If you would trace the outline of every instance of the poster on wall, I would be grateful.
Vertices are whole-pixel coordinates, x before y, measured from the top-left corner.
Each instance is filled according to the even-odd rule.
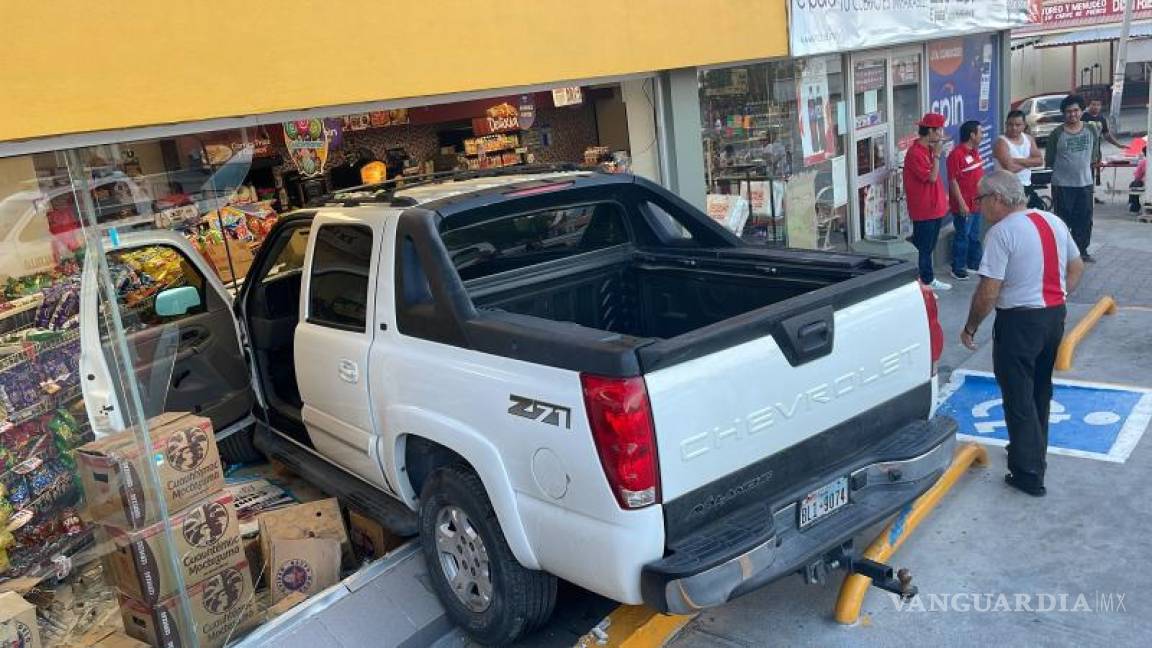
[[[969,33],[1011,29],[1029,24],[1029,0],[867,0],[790,0],[789,21],[790,50],[793,57],[800,57],[921,41],[942,36],[957,36]]]
[[[306,177],[310,177],[322,174],[328,158],[329,142],[329,133],[322,118],[289,121],[283,124],[286,145],[289,155],[299,172]]]
[[[809,171],[793,175],[787,185],[785,201],[787,243],[788,247],[811,249],[817,248],[817,219],[816,204],[815,183],[818,171]]]
[[[802,64],[803,68],[797,97],[800,135],[805,166],[812,166],[823,162],[836,154],[836,134],[831,116],[828,79],[826,62],[821,59],[813,59]]]
[[[999,68],[995,42],[991,34],[931,42],[928,47],[930,109],[945,116],[945,135],[955,145],[959,145],[959,128],[965,121],[974,120],[982,123],[983,135],[979,150],[987,168],[992,168],[992,147],[998,134],[1000,120],[997,116]]]
[[[886,187],[881,181],[873,184],[866,185],[859,188],[859,206],[864,224],[865,237],[872,237],[886,234],[885,217],[885,207],[887,200]]]

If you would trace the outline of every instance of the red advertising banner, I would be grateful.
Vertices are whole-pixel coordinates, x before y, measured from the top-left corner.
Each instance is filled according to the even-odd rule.
[[[1034,24],[1016,30],[1024,32],[1047,30],[1064,27],[1078,27],[1122,22],[1125,4],[1125,0],[1029,0],[1029,13]],[[1133,14],[1134,20],[1139,20],[1152,18],[1152,0],[1134,0]]]

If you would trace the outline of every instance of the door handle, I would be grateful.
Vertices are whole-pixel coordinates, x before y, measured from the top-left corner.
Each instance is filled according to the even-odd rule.
[[[358,382],[359,372],[358,365],[353,361],[346,359],[340,359],[338,363],[338,374],[341,380],[354,384]]]

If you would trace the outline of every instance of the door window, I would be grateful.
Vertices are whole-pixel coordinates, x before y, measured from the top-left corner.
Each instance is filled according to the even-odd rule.
[[[312,260],[309,291],[309,323],[351,331],[364,331],[366,327],[369,281],[373,238],[371,229],[363,225],[322,225],[317,232]]]
[[[884,57],[858,59],[853,64],[856,117],[856,128],[861,129],[887,122],[887,100],[885,91],[887,82],[887,63]]]
[[[108,265],[125,331],[130,333],[151,327],[176,322],[191,316],[206,312],[205,280],[192,263],[179,251],[169,246],[155,245],[108,252]],[[194,287],[198,295],[198,304],[189,306],[182,314],[166,316],[158,314],[155,306],[157,295],[164,291],[181,287]]]

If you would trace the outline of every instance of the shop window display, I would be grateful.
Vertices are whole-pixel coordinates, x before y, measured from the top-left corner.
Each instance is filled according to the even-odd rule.
[[[709,215],[752,244],[823,249],[846,248],[848,223],[846,145],[848,107],[844,93],[844,77],[839,57],[827,57],[766,63],[703,71],[700,75],[700,97]]]
[[[268,560],[291,562],[299,537],[261,538],[261,514],[275,510],[291,512],[301,502],[329,501],[339,516],[314,535],[343,537],[335,566],[303,593],[313,594],[401,542],[383,527],[290,474],[273,474],[267,464],[240,465],[260,455],[218,434],[248,418],[253,408],[248,371],[239,355],[220,353],[236,335],[228,294],[242,284],[269,230],[286,213],[306,205],[335,185],[355,183],[375,163],[390,180],[419,181],[435,170],[442,173],[535,163],[564,162],[611,172],[629,169],[626,125],[608,123],[624,114],[618,91],[588,89],[581,99],[559,107],[537,96],[534,106],[501,98],[366,117],[312,119],[291,139],[281,124],[0,159],[0,550],[0,586],[18,599],[0,601],[0,624],[5,610],[36,609],[36,637],[48,647],[135,641],[215,648],[237,639],[268,616],[273,601],[295,585],[288,570],[278,579]],[[498,245],[511,255],[565,255],[622,241],[619,214],[587,206],[526,217],[463,252],[480,256],[485,245]],[[316,310],[331,325],[363,328],[366,304],[347,297],[347,286],[365,273],[373,243],[370,233],[357,244],[346,230],[325,251],[333,260],[331,277],[312,277]],[[309,232],[302,227],[272,254],[272,278],[301,271]],[[353,555],[346,538],[372,541]],[[597,128],[608,126],[614,136],[601,141]],[[686,232],[667,232],[691,244]],[[323,294],[326,281],[341,288]]]

